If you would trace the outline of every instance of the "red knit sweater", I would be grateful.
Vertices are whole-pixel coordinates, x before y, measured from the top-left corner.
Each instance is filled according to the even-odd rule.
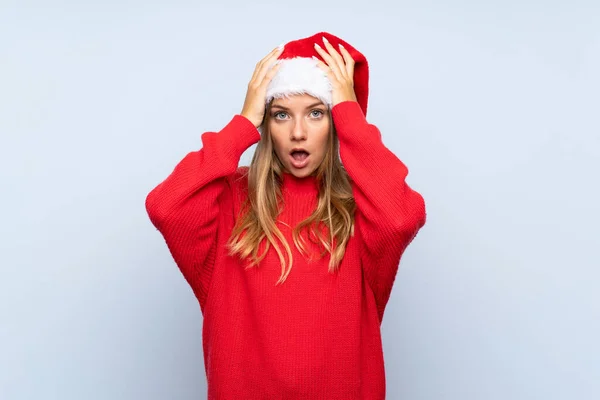
[[[186,155],[166,179],[150,192],[146,200],[146,208],[152,222],[163,236],[174,259],[197,298],[203,315],[203,347],[209,399],[284,399],[288,400],[301,399],[384,399],[386,385],[380,326],[403,252],[425,222],[425,206],[422,196],[406,184],[407,167],[382,142],[379,130],[367,122],[357,102],[347,101],[334,106],[332,113],[339,139],[341,159],[352,181],[353,192],[357,206],[355,234],[348,242],[344,258],[337,273],[331,275],[327,269],[329,256],[310,264],[296,248],[292,239],[291,228],[310,215],[316,204],[317,187],[314,178],[297,178],[286,172],[283,182],[284,210],[276,223],[291,246],[294,262],[290,274],[282,285],[275,285],[281,274],[280,260],[272,246],[259,268],[243,269],[247,262],[227,255],[224,244],[231,233],[247,182],[240,178],[247,167],[237,167],[243,152],[261,138],[258,130],[244,117],[237,115],[219,132],[202,133],[202,148]]]

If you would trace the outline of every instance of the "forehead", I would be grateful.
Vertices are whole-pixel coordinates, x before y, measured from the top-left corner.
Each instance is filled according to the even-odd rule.
[[[272,103],[273,107],[279,106],[287,108],[302,108],[311,107],[317,105],[324,105],[322,101],[315,97],[309,94],[292,94],[294,95],[289,95],[279,98],[275,98]]]

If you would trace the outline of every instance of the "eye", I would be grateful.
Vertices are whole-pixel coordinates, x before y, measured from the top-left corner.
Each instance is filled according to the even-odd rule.
[[[322,116],[324,114],[323,111],[319,110],[315,110],[311,111],[311,116],[315,117],[313,118],[318,118]]]
[[[281,111],[277,112],[276,111],[273,115],[274,118],[277,119],[284,119],[284,118],[287,114],[285,112]],[[278,117],[281,116],[283,117]]]

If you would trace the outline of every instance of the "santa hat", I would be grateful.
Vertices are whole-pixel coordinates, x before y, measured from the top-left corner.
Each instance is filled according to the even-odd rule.
[[[309,94],[319,99],[331,108],[332,104],[332,87],[328,77],[317,65],[317,61],[312,58],[314,56],[327,64],[314,47],[315,42],[319,44],[326,52],[327,50],[323,42],[324,36],[340,54],[339,43],[349,52],[355,62],[354,71],[354,90],[359,104],[366,117],[368,98],[368,81],[369,75],[368,64],[365,56],[345,41],[327,32],[320,32],[312,36],[306,38],[295,40],[285,44],[284,49],[278,58],[281,65],[277,73],[272,79],[267,89],[266,98],[267,103],[273,99],[295,94]]]

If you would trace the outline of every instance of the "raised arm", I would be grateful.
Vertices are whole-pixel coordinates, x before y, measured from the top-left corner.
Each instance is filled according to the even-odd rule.
[[[148,194],[146,200],[146,207],[150,220],[163,236],[174,259],[199,301],[203,309],[206,298],[216,253],[215,247],[219,223],[220,208],[218,204],[231,204],[231,200],[225,201],[224,196],[233,199],[232,189],[228,183],[228,179],[237,169],[240,157],[247,148],[258,141],[260,136],[255,126],[243,116],[237,115],[219,132],[206,132],[201,135],[202,145],[200,150],[188,153],[176,166],[169,176]]]
[[[201,149],[190,153],[185,156],[166,179],[150,192],[146,199],[146,209],[153,224],[162,234],[170,250],[173,257],[199,301],[202,311],[205,304],[217,252],[216,248],[220,215],[233,215],[231,210],[220,210],[220,204],[233,204],[234,198],[232,179],[237,169],[240,158],[245,150],[260,139],[258,128],[263,120],[265,109],[265,99],[267,87],[279,67],[274,64],[282,49],[277,47],[258,62],[249,83],[242,111],[237,115],[219,132],[205,132],[202,136],[203,145]]]
[[[405,180],[409,170],[382,142],[380,133],[377,127],[367,122],[357,102],[347,101],[334,106],[332,112],[340,143],[340,156],[345,167],[353,182],[353,191],[357,207],[355,222],[363,241],[363,252],[361,259],[365,277],[374,294],[381,322],[398,269],[401,256],[426,220],[425,204],[421,195],[409,187]]]
[[[355,218],[356,226],[363,240],[361,260],[365,278],[373,292],[378,310],[380,324],[391,292],[402,254],[419,230],[425,223],[426,216],[424,200],[420,194],[410,188],[405,181],[408,171],[406,167],[382,142],[379,130],[373,125],[368,123],[365,118],[368,70],[365,57],[354,49],[349,50],[340,44],[339,52],[323,37],[324,49],[315,43],[315,49],[325,62],[318,61],[318,65],[329,78],[332,85],[332,114],[340,144],[340,157],[353,183],[353,192],[357,207]],[[360,77],[360,103],[355,90],[355,59],[359,59]]]

